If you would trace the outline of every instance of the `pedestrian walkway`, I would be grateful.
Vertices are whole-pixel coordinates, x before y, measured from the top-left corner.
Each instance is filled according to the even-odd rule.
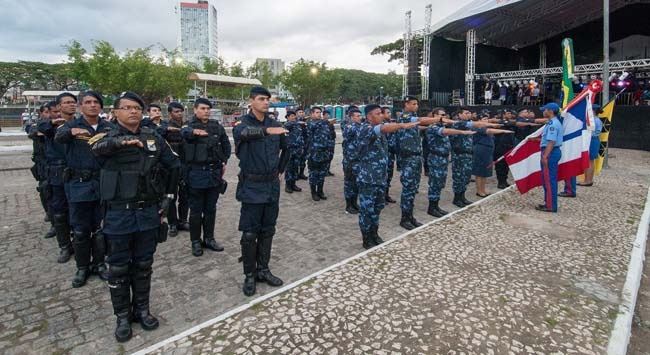
[[[539,189],[522,196],[511,189],[396,239],[384,246],[349,259],[344,263],[287,286],[284,292],[268,295],[144,350],[151,353],[286,354],[515,354],[526,353],[549,354],[605,354],[614,323],[619,314],[619,305],[628,298],[622,297],[632,246],[646,201],[650,179],[650,153],[612,149],[611,167],[597,177],[593,188],[579,188],[578,198],[560,200],[559,214],[536,212],[533,206],[543,200]]]

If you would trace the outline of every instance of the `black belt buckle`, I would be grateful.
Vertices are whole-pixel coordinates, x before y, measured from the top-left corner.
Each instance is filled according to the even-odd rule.
[[[130,202],[126,204],[126,208],[130,210],[143,210],[145,207],[145,201],[139,201],[135,202]]]

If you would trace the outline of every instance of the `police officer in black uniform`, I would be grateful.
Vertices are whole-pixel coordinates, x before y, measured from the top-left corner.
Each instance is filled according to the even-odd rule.
[[[153,258],[157,243],[165,240],[167,232],[160,220],[165,216],[178,183],[178,176],[180,172],[180,163],[177,156],[159,134],[147,127],[139,127],[144,104],[141,98],[132,92],[122,92],[114,103],[117,119],[115,127],[92,137],[89,142],[92,150],[98,157],[101,167],[101,195],[106,207],[103,231],[108,244],[109,287],[114,313],[117,317],[115,336],[118,342],[128,341],[132,337],[131,321],[139,322],[144,330],[152,330],[158,327],[158,320],[150,314],[149,303]],[[160,180],[155,168],[160,163],[170,172],[167,183]],[[164,199],[160,200],[161,190],[166,193]]]
[[[100,166],[88,143],[91,137],[104,131],[113,125],[98,117],[103,107],[102,95],[95,91],[89,90],[79,94],[80,108],[82,115],[72,121],[66,123],[58,129],[55,138],[56,142],[65,145],[68,165],[65,170],[64,179],[70,214],[70,222],[74,235],[74,248],[77,271],[72,281],[72,286],[76,288],[84,286],[91,272],[97,273],[102,280],[107,280],[105,260],[105,243],[100,228],[102,217],[102,210],[100,202],[99,180]]]
[[[26,127],[26,132],[33,143],[33,150],[31,159],[34,164],[30,170],[33,176],[38,183],[37,189],[42,206],[45,212],[45,222],[51,222],[47,207],[50,194],[47,178],[47,164],[45,154],[45,136],[37,130],[37,121]],[[40,115],[39,120],[49,120],[51,116],[50,107],[54,108],[57,105],[53,102],[42,105],[39,109]],[[43,238],[51,238],[55,236],[56,232],[52,224],[49,230]],[[57,112],[53,109],[52,112]]]
[[[501,157],[507,152],[515,146],[515,138],[513,134],[498,134],[493,136],[495,145],[493,154],[493,158],[495,161]],[[502,128],[511,131],[516,132],[516,120],[514,116],[517,113],[507,109],[501,114],[501,117],[497,117],[488,121],[503,125]],[[505,159],[501,159],[498,163],[495,164],[495,168],[498,184],[497,188],[502,189],[507,188],[509,185],[507,181],[509,168]]]
[[[62,263],[68,262],[74,252],[73,246],[71,241],[68,208],[64,185],[64,171],[66,167],[66,157],[64,145],[59,143],[54,140],[55,134],[58,127],[65,123],[73,120],[76,112],[77,102],[76,96],[68,92],[63,92],[56,97],[56,109],[60,112],[60,116],[52,117],[51,119],[39,121],[37,128],[40,133],[44,135],[45,139],[45,153],[47,164],[47,170],[49,190],[51,193],[48,205],[48,210],[52,219],[52,223],[56,232],[56,236],[60,251],[57,262]]]
[[[243,292],[246,296],[252,296],[256,291],[256,281],[265,282],[272,286],[280,286],[284,282],[270,272],[269,265],[273,238],[276,230],[275,226],[279,211],[280,180],[278,175],[283,173],[289,158],[289,152],[284,134],[288,132],[277,121],[270,119],[267,113],[271,94],[266,88],[257,86],[251,89],[249,101],[251,108],[250,112],[241,118],[240,124],[233,129],[233,135],[236,147],[236,154],[240,161],[239,181],[237,186],[236,199],[242,203],[238,230],[242,231],[241,244],[243,266],[245,277]]]
[[[219,252],[225,250],[214,238],[214,230],[216,215],[216,210],[219,194],[224,193],[227,185],[223,177],[231,151],[231,145],[225,131],[224,127],[215,120],[209,120],[212,103],[204,98],[198,98],[194,104],[194,116],[190,122],[181,129],[181,134],[184,139],[185,179],[189,189],[188,198],[190,207],[189,218],[191,246],[193,256],[199,256],[203,255],[203,247]],[[201,242],[201,230],[203,234],[203,242]]]
[[[174,152],[179,155],[182,165],[184,161],[183,139],[180,132],[183,125],[184,107],[179,102],[171,102],[168,106],[169,121],[163,122],[157,130],[161,135],[169,144]],[[187,186],[181,175],[179,182],[178,192],[175,199],[170,206],[169,217],[169,235],[174,238],[180,230],[189,230],[189,225],[187,221],[188,210]]]

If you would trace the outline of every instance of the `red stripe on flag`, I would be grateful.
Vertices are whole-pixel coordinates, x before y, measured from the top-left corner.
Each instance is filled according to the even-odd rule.
[[[541,170],[537,170],[539,171],[534,172],[526,177],[515,181],[515,183],[520,193],[520,194],[524,194],[530,190],[537,187],[541,186],[542,182],[542,175]]]
[[[519,148],[514,154],[510,155],[506,155],[505,159],[509,165],[513,165],[522,161],[526,159],[531,155],[535,153],[540,151],[540,142],[535,140],[528,140],[521,146]]]

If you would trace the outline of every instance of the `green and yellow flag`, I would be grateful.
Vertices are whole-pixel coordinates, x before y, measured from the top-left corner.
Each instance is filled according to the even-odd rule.
[[[565,107],[574,97],[573,86],[572,78],[574,74],[575,66],[573,54],[573,46],[571,38],[566,38],[562,40],[563,64],[563,78],[562,83],[563,101],[561,107]]]
[[[616,100],[612,99],[611,101],[602,108],[602,113],[597,116],[602,120],[603,126],[601,133],[599,136],[600,143],[599,150],[599,154],[598,158],[594,162],[595,167],[594,174],[598,174],[602,169],[603,164],[608,144],[608,140],[611,124],[613,112]]]

